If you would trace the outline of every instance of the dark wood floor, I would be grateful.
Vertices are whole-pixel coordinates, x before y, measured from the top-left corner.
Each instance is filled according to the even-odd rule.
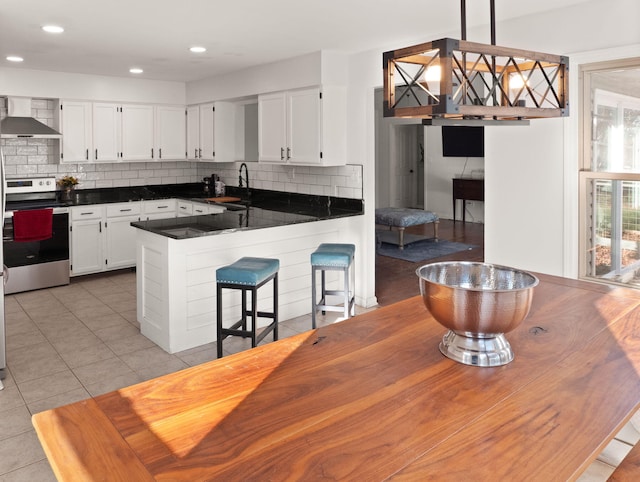
[[[442,239],[470,244],[478,247],[471,250],[455,253],[451,255],[415,263],[388,257],[376,255],[376,296],[380,306],[388,305],[420,294],[416,269],[429,262],[457,260],[464,261],[484,261],[484,223],[464,223],[441,219],[439,225],[439,238]],[[420,234],[432,236],[433,232],[432,224],[407,228],[405,232],[413,234]]]

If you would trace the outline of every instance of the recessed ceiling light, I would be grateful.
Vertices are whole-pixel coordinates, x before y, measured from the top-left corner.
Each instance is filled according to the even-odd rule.
[[[24,59],[22,57],[16,56],[8,56],[5,58],[9,61],[14,62],[22,62]]]
[[[204,47],[198,46],[194,46],[189,49],[189,50],[194,53],[201,53],[206,52],[206,48]]]
[[[64,32],[64,28],[54,25],[47,25],[42,27],[42,30],[48,33],[62,33]]]
[[[129,72],[135,74],[139,74],[143,73],[143,69],[139,68],[133,68],[129,69]]]

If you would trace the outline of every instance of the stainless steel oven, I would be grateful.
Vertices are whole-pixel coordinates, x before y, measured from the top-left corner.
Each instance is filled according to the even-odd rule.
[[[36,179],[6,179],[6,206],[4,216],[3,243],[4,262],[8,276],[5,282],[5,294],[13,293],[69,284],[69,239],[68,208],[56,200],[55,178],[38,178]],[[52,237],[41,241],[15,241],[13,229],[13,213],[16,211],[53,208]]]

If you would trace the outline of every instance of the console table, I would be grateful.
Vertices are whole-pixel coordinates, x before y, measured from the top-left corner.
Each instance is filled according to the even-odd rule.
[[[479,201],[484,202],[484,179],[458,178],[453,178],[453,221],[456,222],[456,201],[461,198],[462,202],[462,218],[463,222],[466,222],[465,202],[468,200]]]

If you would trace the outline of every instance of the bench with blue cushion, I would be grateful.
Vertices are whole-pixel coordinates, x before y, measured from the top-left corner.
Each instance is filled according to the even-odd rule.
[[[438,240],[438,228],[439,218],[434,212],[419,209],[405,208],[398,208],[391,207],[387,208],[377,208],[375,211],[375,219],[376,225],[388,226],[390,231],[395,227],[398,231],[398,242],[400,250],[404,248],[404,230],[406,227],[431,223],[434,225],[434,238]]]

